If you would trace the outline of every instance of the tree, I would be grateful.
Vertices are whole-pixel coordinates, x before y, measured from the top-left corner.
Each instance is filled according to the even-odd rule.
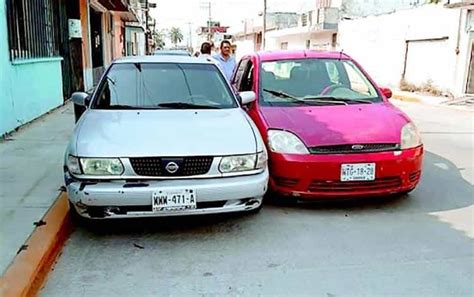
[[[153,33],[153,39],[155,43],[155,47],[158,49],[163,49],[165,46],[165,35],[166,35],[164,31],[156,31],[154,32]]]
[[[171,40],[171,41],[177,48],[178,43],[180,43],[184,38],[182,33],[180,29],[176,27],[172,27],[169,32],[169,36]]]

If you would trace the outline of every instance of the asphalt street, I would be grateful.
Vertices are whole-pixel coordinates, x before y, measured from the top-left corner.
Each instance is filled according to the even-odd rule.
[[[423,178],[419,187],[409,197],[333,203],[300,204],[290,207],[266,204],[260,214],[123,221],[76,229],[68,241],[41,294],[45,296],[249,296],[267,295],[296,296],[474,296],[474,269],[473,124],[473,113],[446,107],[438,107],[412,103],[397,103],[408,113],[420,128],[426,149]]]

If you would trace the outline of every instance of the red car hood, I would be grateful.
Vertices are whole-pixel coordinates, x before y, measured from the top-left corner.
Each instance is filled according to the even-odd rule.
[[[290,131],[296,134],[308,147],[329,145],[350,144],[385,143],[400,143],[400,135],[402,127],[410,121],[401,111],[389,103],[377,103],[375,104],[358,104],[343,106],[309,106],[287,107],[261,107],[261,111],[270,129],[280,129]]]

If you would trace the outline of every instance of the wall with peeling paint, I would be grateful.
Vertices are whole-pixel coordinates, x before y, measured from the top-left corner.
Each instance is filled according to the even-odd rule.
[[[363,66],[379,84],[397,88],[404,73],[406,82],[421,86],[429,81],[439,90],[451,93],[456,96],[462,96],[465,90],[465,85],[471,52],[470,44],[472,27],[467,19],[468,10],[448,9],[441,5],[425,5],[417,8],[406,10],[401,10],[394,13],[351,20],[344,20],[340,22],[338,36],[339,47],[363,65]]]
[[[61,58],[18,60],[14,62],[10,61],[9,53],[6,8],[6,1],[2,0],[0,4],[0,135],[10,132],[16,128],[38,117],[52,109],[62,104],[63,100],[62,87]]]

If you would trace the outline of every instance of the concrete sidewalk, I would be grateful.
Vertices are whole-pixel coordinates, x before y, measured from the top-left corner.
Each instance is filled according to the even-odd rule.
[[[413,102],[435,105],[441,104],[449,100],[449,98],[445,97],[441,97],[431,96],[423,94],[411,92],[401,91],[395,91],[394,89],[392,98],[397,99],[402,101]]]
[[[433,96],[417,93],[402,91],[393,91],[392,99],[408,102],[413,102],[418,103],[435,106],[443,106],[452,108],[457,109],[469,111],[474,111],[474,98],[469,96],[454,99],[446,97],[439,97]]]
[[[70,103],[55,110],[21,129],[0,142],[0,270],[3,274],[19,250],[35,228],[34,223],[42,219],[47,211],[58,196],[63,180],[62,170],[64,153],[71,133],[74,127],[74,117],[72,104]]]

